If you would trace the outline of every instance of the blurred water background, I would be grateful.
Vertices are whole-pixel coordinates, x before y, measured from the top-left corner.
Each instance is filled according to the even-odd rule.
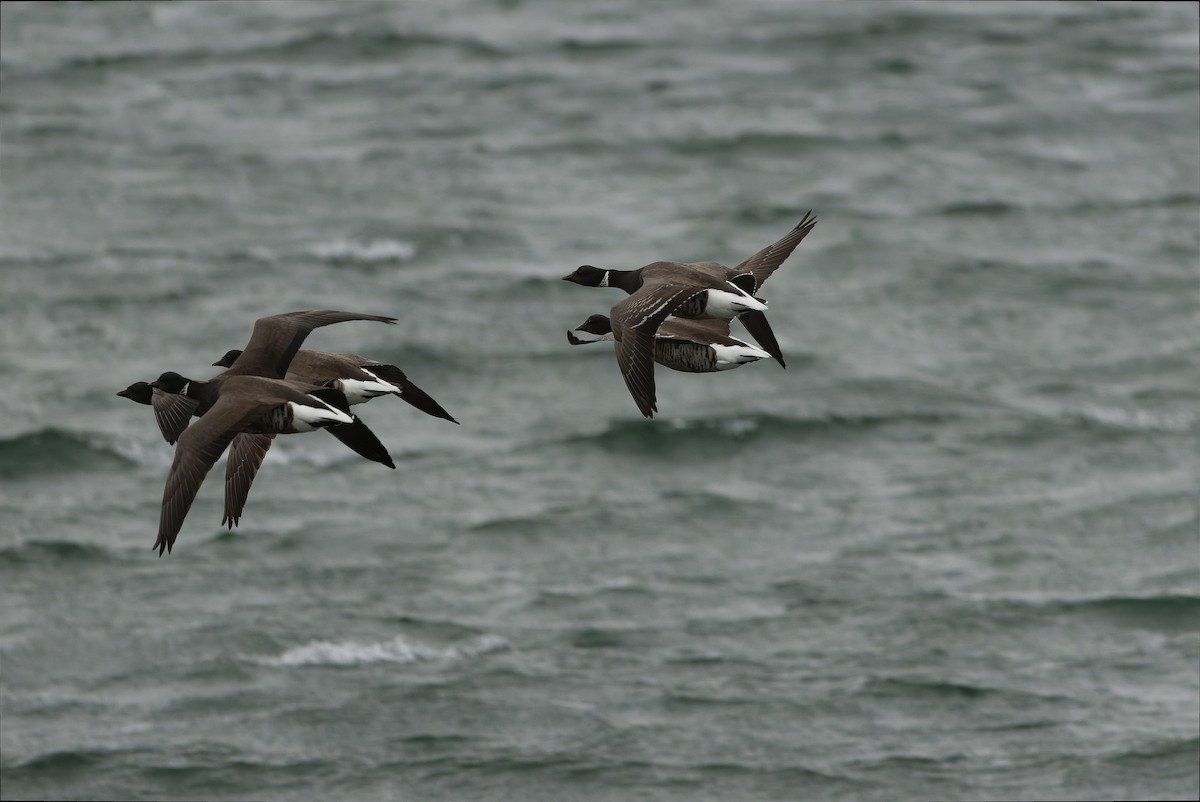
[[[1200,61],[1196,4],[520,1],[5,4],[0,9],[0,673],[0,748],[4,798],[693,800],[1197,798],[1200,788],[1200,538],[1197,531],[1200,254]],[[113,394],[169,368],[203,379],[260,316],[309,307],[398,315],[397,327],[353,322],[315,331],[308,345],[392,360],[463,422],[459,428],[385,398],[359,410],[397,459],[395,473],[356,457],[324,434],[282,438],[263,464],[239,530],[220,530],[223,465],[210,474],[169,558],[151,553],[170,456],[149,412]],[[659,258],[737,262],[783,235],[811,207],[822,222],[763,290],[790,369],[765,362],[715,376],[658,373],[660,417],[641,419],[606,347],[570,348],[564,331],[621,296],[559,280],[581,262],[628,269]]]

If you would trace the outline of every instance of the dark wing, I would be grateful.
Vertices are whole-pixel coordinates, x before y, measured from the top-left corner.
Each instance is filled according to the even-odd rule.
[[[166,442],[173,444],[177,441],[184,430],[188,427],[190,420],[198,405],[197,401],[186,396],[167,392],[154,387],[151,402],[157,423]]]
[[[164,550],[171,550],[184,519],[206,475],[241,428],[256,417],[261,417],[265,409],[223,395],[204,416],[184,431],[175,450],[175,456],[165,484],[158,535],[154,546],[161,556]]]
[[[357,416],[353,416],[353,422],[349,424],[344,424],[327,427],[327,431],[344,444],[363,457],[380,463],[394,470],[395,465],[390,455],[374,433]]]
[[[458,424],[457,420],[451,415],[435,400],[424,391],[409,380],[401,369],[393,365],[365,362],[360,366],[384,380],[400,387],[399,397],[419,410],[431,416],[447,420]]]
[[[670,317],[659,326],[657,338],[672,338],[702,343],[723,342],[730,339],[730,320],[722,318],[686,319]]]
[[[225,484],[225,509],[221,524],[231,529],[238,524],[248,496],[249,491],[258,470],[273,441],[275,434],[258,434],[242,433],[233,438],[229,451]]]
[[[764,312],[751,310],[742,314],[738,318],[748,332],[762,347],[773,358],[786,370],[786,364],[779,345]]]
[[[662,282],[644,285],[641,289],[613,306],[610,314],[615,341],[617,361],[626,385],[643,415],[649,418],[657,411],[654,375],[654,341],[656,332],[662,323],[673,311],[696,295],[708,291],[691,284],[676,284]]]
[[[243,352],[228,369],[227,374],[238,375],[249,375],[280,379],[284,378],[291,361],[309,333],[316,328],[341,322],[360,320],[394,324],[397,318],[332,310],[315,310],[294,312],[260,318],[255,323],[252,335]]]
[[[759,289],[765,281],[791,254],[798,245],[818,222],[810,209],[799,224],[780,240],[760,251],[734,268],[731,272],[736,276],[751,274],[755,281],[755,292]]]

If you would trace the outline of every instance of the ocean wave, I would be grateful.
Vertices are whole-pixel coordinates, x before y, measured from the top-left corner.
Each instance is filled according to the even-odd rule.
[[[337,239],[316,244],[308,249],[309,254],[325,261],[335,264],[375,265],[410,261],[417,253],[417,247],[411,243],[402,240],[378,239],[363,241],[355,241],[344,239]]]
[[[869,431],[892,425],[936,425],[955,418],[952,413],[935,411],[925,412],[903,411],[891,413],[840,414],[832,413],[808,417],[791,417],[766,413],[692,419],[671,419],[663,417],[647,421],[628,419],[613,420],[603,429],[597,432],[564,438],[564,443],[595,446],[606,450],[667,455],[675,451],[696,447],[725,449],[730,443],[749,443],[762,438],[817,437]]]
[[[1073,406],[1020,401],[1008,403],[1024,415],[1001,432],[989,432],[979,438],[986,442],[1004,442],[1018,444],[1041,441],[1054,435],[1066,435],[1081,429],[1091,430],[1100,435],[1119,437],[1152,433],[1185,433],[1195,430],[1200,420],[1184,413],[1157,412],[1143,409],[1088,405]]]
[[[1163,740],[1154,745],[1147,748],[1126,751],[1111,755],[1106,760],[1110,762],[1121,763],[1156,761],[1164,759],[1178,759],[1186,761],[1183,765],[1189,766],[1188,773],[1194,773],[1197,755],[1200,754],[1200,737],[1186,737]]]
[[[161,69],[219,62],[223,64],[270,59],[309,61],[313,60],[366,61],[395,57],[403,52],[424,48],[456,49],[467,55],[484,58],[505,56],[505,51],[482,40],[461,36],[446,36],[417,32],[402,32],[386,29],[356,29],[348,28],[319,30],[276,40],[230,47],[206,46],[152,50],[131,49],[67,57],[47,69],[31,70],[19,69],[13,62],[5,61],[3,66],[17,74],[39,73],[53,75],[114,69],[155,67]]]
[[[23,778],[28,779],[27,775],[45,775],[59,780],[80,773],[91,770],[111,755],[106,751],[81,749],[83,750],[62,750],[39,755],[5,770],[6,779],[13,779],[13,774],[20,774]]]
[[[87,562],[99,562],[113,560],[114,554],[105,548],[92,544],[69,541],[54,540],[50,541],[28,541],[17,545],[0,548],[0,566],[17,566],[42,563]]]
[[[984,685],[948,680],[896,677],[872,677],[861,686],[858,692],[870,696],[899,696],[907,699],[923,697],[951,699],[977,699],[995,696],[1033,698],[1044,700],[1058,699],[1058,696],[1035,693],[1023,690],[1000,688]]]
[[[1044,606],[1049,610],[1070,613],[1096,614],[1115,622],[1141,628],[1192,631],[1200,630],[1200,596],[1181,594],[1160,594],[1145,596],[1105,596],[1083,599],[1054,601]]]
[[[364,643],[356,641],[337,642],[317,640],[289,649],[274,657],[256,657],[251,659],[261,665],[274,667],[329,666],[342,667],[384,662],[391,662],[405,664],[423,662],[452,662],[506,649],[510,646],[505,639],[494,635],[483,635],[466,644],[441,647],[411,641],[398,635],[390,640]]]
[[[94,437],[49,427],[6,439],[0,440],[0,478],[11,480],[54,473],[133,465],[134,462],[114,449],[98,443]]]

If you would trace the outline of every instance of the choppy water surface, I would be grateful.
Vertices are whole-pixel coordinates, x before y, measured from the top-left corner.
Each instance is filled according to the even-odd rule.
[[[1196,5],[714,2],[674,6],[605,2],[3,4],[0,61],[0,368],[0,748],[5,798],[280,799],[962,799],[1195,798],[1200,791],[1200,540],[1197,533],[1198,281],[1200,262],[1200,76]],[[399,315],[397,327],[355,322],[317,331],[308,343],[394,361],[464,423],[459,428],[383,398],[361,412],[396,457],[397,472],[360,460],[326,435],[283,438],[267,458],[238,531],[220,530],[221,466],[204,486],[171,557],[151,554],[169,457],[148,411],[113,396],[116,389],[169,368],[200,376],[263,315],[316,306]],[[660,417],[642,421],[605,346],[571,349],[564,331],[618,298],[558,280],[580,263],[632,268],[657,258],[740,260],[785,233],[811,207],[822,221],[764,290],[790,369],[762,363],[712,377],[658,372]]]

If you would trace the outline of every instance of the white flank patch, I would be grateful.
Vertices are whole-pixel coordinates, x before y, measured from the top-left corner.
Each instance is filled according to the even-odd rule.
[[[287,403],[292,407],[293,415],[292,426],[299,432],[312,431],[323,426],[338,423],[345,424],[353,422],[353,418],[328,404],[319,398],[310,395],[309,398],[322,405],[322,408],[317,408],[292,402]]]
[[[401,389],[365,370],[372,378],[371,380],[343,379],[339,381],[339,388],[346,396],[349,404],[353,405],[363,403],[378,396],[400,391]]]
[[[275,657],[250,658],[262,665],[281,667],[314,666],[350,666],[381,662],[407,663],[461,660],[508,648],[508,642],[496,635],[483,635],[473,642],[457,646],[440,647],[409,641],[400,636],[382,642],[364,643],[351,641],[335,642],[316,640],[287,650]]]
[[[747,311],[767,311],[767,305],[744,293],[739,290],[737,294],[721,290],[709,289],[705,316],[712,318],[732,318]]]
[[[717,370],[726,370],[763,359],[771,358],[768,353],[758,348],[747,345],[727,345],[711,344],[717,360],[716,365]]]

